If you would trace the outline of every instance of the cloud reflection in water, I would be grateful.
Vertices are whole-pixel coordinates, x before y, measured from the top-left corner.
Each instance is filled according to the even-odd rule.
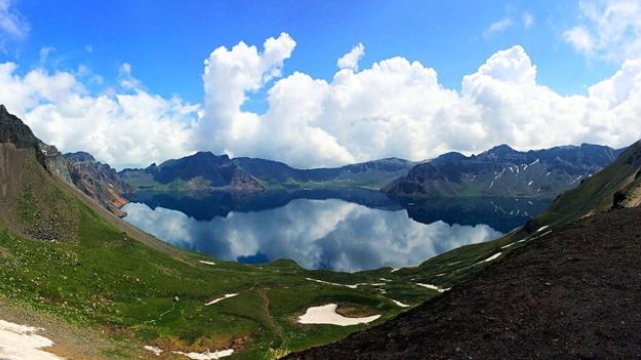
[[[145,204],[131,203],[124,208],[128,215],[126,221],[178,247],[199,251],[220,259],[231,260],[256,256],[273,260],[288,257],[307,269],[327,268],[332,270],[352,272],[383,267],[401,267],[419,264],[427,259],[456,247],[491,240],[502,234],[486,225],[464,226],[447,224],[441,221],[428,224],[423,224],[410,219],[405,210],[391,211],[375,209],[336,199],[320,200],[296,199],[284,206],[272,209],[252,212],[231,212],[225,217],[216,217],[209,221],[198,221],[179,211],[158,207],[153,210]]]

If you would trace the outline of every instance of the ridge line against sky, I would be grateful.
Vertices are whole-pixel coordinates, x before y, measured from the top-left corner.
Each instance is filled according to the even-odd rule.
[[[57,49],[54,38],[39,49],[37,65],[25,68],[19,50],[39,29],[22,8],[39,0],[0,0],[0,44],[6,60],[0,62],[0,101],[25,120],[42,139],[67,151],[84,150],[117,167],[139,167],[203,150],[232,155],[276,159],[298,167],[332,166],[387,157],[400,157],[419,161],[450,151],[479,152],[502,142],[521,150],[587,142],[622,147],[641,138],[641,0],[607,0],[579,1],[563,27],[553,26],[533,10],[509,5],[477,33],[477,41],[497,41],[512,31],[531,32],[534,28],[553,27],[566,52],[582,56],[585,64],[607,64],[617,69],[604,79],[586,87],[585,94],[565,95],[539,83],[537,68],[522,45],[503,46],[460,81],[460,87],[443,85],[433,67],[399,56],[371,59],[367,42],[355,41],[351,49],[327,65],[336,69],[326,80],[288,66],[296,61],[297,48],[309,48],[305,40],[277,30],[260,47],[238,39],[236,45],[214,47],[201,68],[202,101],[190,102],[179,95],[163,96],[132,74],[139,66],[121,61],[114,84],[82,63],[72,70],[56,66]],[[100,45],[87,43],[80,51],[91,57]]]

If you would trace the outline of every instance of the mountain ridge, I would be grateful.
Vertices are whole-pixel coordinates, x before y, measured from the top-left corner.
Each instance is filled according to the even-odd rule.
[[[248,157],[230,158],[225,154],[219,156],[205,150],[179,159],[170,159],[159,165],[153,164],[144,169],[124,169],[118,173],[123,180],[137,190],[168,190],[189,191],[212,190],[249,191],[262,191],[266,189],[292,189],[310,187],[353,187],[380,188],[397,177],[403,175],[415,163],[399,158],[388,158],[334,168],[298,169],[278,161]]]
[[[515,150],[507,145],[500,145],[477,155],[467,156],[457,153],[447,153],[433,160],[414,166],[405,177],[398,179],[382,190],[395,196],[424,197],[460,197],[483,196],[536,196],[553,197],[564,191],[579,185],[581,181],[593,175],[615,160],[625,149],[616,150],[606,146],[583,144],[579,146],[566,146],[523,152]]]

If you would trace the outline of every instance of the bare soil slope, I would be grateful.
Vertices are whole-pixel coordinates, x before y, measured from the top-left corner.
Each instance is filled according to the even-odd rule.
[[[586,219],[531,242],[443,295],[377,327],[352,335],[338,343],[292,355],[288,359],[619,359],[641,358],[641,232],[641,208],[617,210]]]

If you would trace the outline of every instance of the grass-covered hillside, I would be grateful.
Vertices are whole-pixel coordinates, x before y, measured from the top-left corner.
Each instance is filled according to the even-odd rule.
[[[390,277],[389,291],[383,294],[379,280],[366,275],[347,275],[339,279],[349,285],[361,282],[365,284],[353,288],[316,282],[305,278],[332,280],[333,276],[320,272],[307,272],[287,260],[261,267],[222,262],[172,248],[127,226],[62,181],[50,175],[37,159],[35,148],[16,149],[12,143],[0,144],[2,162],[2,202],[0,230],[0,301],[16,311],[27,309],[56,316],[62,327],[70,326],[93,329],[105,338],[104,348],[55,338],[59,352],[81,359],[88,352],[97,358],[132,358],[154,356],[142,348],[146,345],[156,346],[166,351],[201,351],[233,348],[238,359],[273,358],[288,352],[336,340],[364,326],[342,327],[327,325],[300,325],[295,320],[311,306],[335,302],[350,314],[381,314],[385,320],[403,310],[391,300],[417,304],[436,294],[435,290],[398,284]],[[206,307],[207,302],[232,292],[240,295]]]

